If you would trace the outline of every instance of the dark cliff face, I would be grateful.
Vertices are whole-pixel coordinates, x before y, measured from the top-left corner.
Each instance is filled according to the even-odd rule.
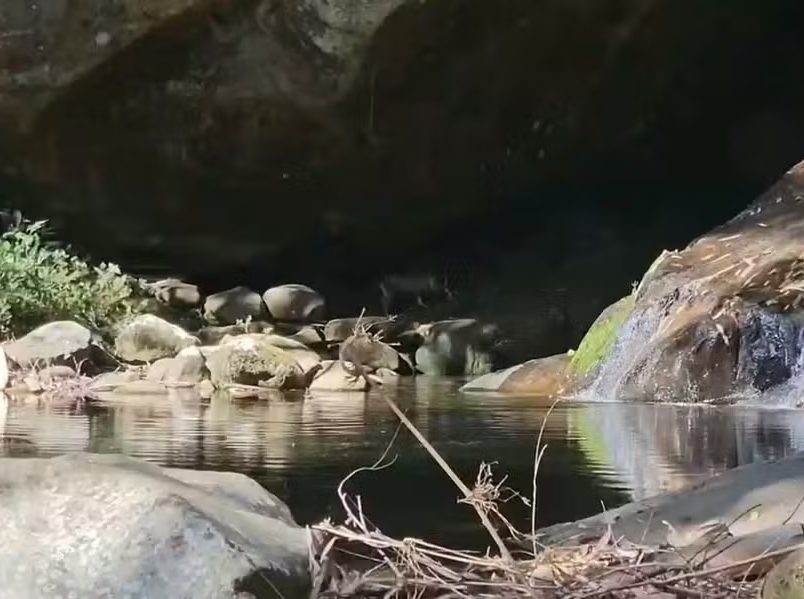
[[[624,292],[663,247],[676,247],[739,211],[760,190],[804,154],[804,39],[799,32],[804,6],[793,0],[698,2],[683,0],[448,0],[404,3],[400,0],[267,0],[236,3],[210,0],[49,2],[47,8],[18,0],[0,6],[0,172],[8,182],[0,192],[38,216],[50,217],[83,249],[134,268],[161,269],[206,279],[211,285],[299,280],[323,287],[338,309],[358,309],[377,276],[399,270],[445,271],[470,292],[462,296],[478,314],[508,301],[515,312],[563,322],[547,332],[558,349],[575,340],[601,307]]]

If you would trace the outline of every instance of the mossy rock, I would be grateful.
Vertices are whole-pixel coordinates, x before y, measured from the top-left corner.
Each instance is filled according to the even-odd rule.
[[[289,389],[306,387],[306,380],[301,367],[295,358],[286,351],[270,344],[249,339],[244,339],[222,346],[209,356],[207,363],[212,382],[219,387],[235,384],[255,386],[260,385]]]
[[[573,355],[569,365],[568,372],[575,377],[584,376],[596,369],[609,354],[613,346],[620,328],[633,311],[635,295],[631,294],[621,299],[604,310],[591,326]]]

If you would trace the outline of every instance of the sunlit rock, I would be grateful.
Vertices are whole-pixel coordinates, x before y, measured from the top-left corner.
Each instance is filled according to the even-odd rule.
[[[243,286],[239,286],[208,296],[204,304],[204,317],[211,323],[221,325],[231,325],[253,319],[259,319],[265,315],[265,306],[259,294]]]
[[[89,599],[111,596],[234,598],[237,592],[248,590],[256,597],[297,596],[308,588],[308,533],[295,524],[286,506],[247,477],[237,474],[170,470],[120,456],[80,454],[51,459],[4,459],[0,471],[0,514],[4,523],[0,544],[0,585],[9,597],[79,596]]]
[[[550,396],[557,395],[569,387],[567,368],[571,357],[567,353],[554,356],[537,359],[496,372],[481,376],[464,385],[460,390],[469,392],[478,391]]]
[[[273,287],[264,292],[262,298],[266,305],[269,313],[274,320],[292,322],[311,322],[323,320],[325,313],[325,300],[318,292],[307,286],[298,284],[286,284]]]
[[[259,335],[244,335],[233,339],[217,348],[207,355],[207,367],[210,372],[212,382],[219,386],[238,384],[254,386],[261,385],[277,388],[305,388],[308,383],[301,366],[291,354],[267,341]]]
[[[198,340],[178,326],[170,323],[154,315],[147,314],[139,316],[122,326],[117,333],[115,340],[115,352],[120,359],[129,362],[147,362],[167,357],[173,357],[186,347],[190,347],[199,344]]]
[[[90,330],[76,322],[68,321],[56,321],[41,326],[19,339],[6,343],[4,347],[6,356],[18,366],[23,367],[50,365],[62,365],[75,366],[81,363],[84,370],[91,370],[94,366],[109,362],[108,356],[100,347],[96,338]]]

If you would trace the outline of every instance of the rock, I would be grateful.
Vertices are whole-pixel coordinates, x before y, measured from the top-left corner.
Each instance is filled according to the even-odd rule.
[[[200,383],[207,377],[208,373],[206,366],[206,360],[203,355],[197,347],[188,347],[181,351],[173,360],[166,371],[165,382],[170,383]]]
[[[214,345],[220,343],[222,339],[228,336],[234,336],[244,334],[267,333],[271,333],[274,327],[266,321],[251,321],[247,323],[224,326],[211,326],[202,328],[197,332],[197,336],[203,345]]]
[[[324,349],[326,346],[326,341],[322,330],[318,327],[306,325],[289,334],[281,333],[284,336],[299,342],[312,349]]]
[[[122,326],[115,337],[115,352],[120,359],[129,362],[148,362],[166,357],[173,357],[184,348],[199,344],[198,339],[188,333],[181,328],[153,315],[148,314],[139,316]]]
[[[389,370],[397,370],[400,366],[400,357],[398,351],[368,334],[359,333],[350,337],[341,344],[339,351],[339,358],[343,361],[361,365],[367,372],[372,373],[382,368]]]
[[[0,516],[5,524],[0,549],[0,584],[8,597],[79,597],[89,599],[105,597],[192,597],[196,599],[236,598],[238,592],[248,590],[256,597],[299,596],[309,592],[308,533],[294,522],[286,506],[246,476],[231,473],[195,472],[167,469],[119,455],[75,454],[51,459],[2,459],[0,470]]]
[[[762,584],[760,595],[761,599],[800,599],[804,594],[804,549],[799,549],[788,556],[777,565],[765,578]]]
[[[94,378],[90,384],[90,389],[94,391],[101,392],[111,391],[125,384],[140,380],[140,373],[132,370],[120,371],[104,373]]]
[[[570,356],[566,354],[559,355],[536,359],[509,368],[504,370],[484,375],[467,383],[460,390],[466,392],[479,391],[547,396],[555,396],[564,391],[568,385],[567,368],[570,361]]]
[[[595,372],[611,352],[619,330],[622,325],[633,311],[635,295],[632,294],[622,298],[605,309],[591,325],[572,357],[568,367],[574,377],[586,377]]]
[[[6,356],[19,366],[24,367],[51,365],[62,365],[75,366],[81,363],[83,371],[90,371],[110,361],[109,357],[96,342],[94,335],[86,327],[71,321],[56,321],[39,327],[21,338],[4,345]]]
[[[610,525],[613,536],[652,547],[667,545],[685,547],[700,541],[717,526],[725,527],[733,537],[742,537],[793,523],[799,523],[804,517],[801,488],[804,483],[804,452],[773,462],[758,462],[733,469],[681,491],[662,494],[631,503],[575,522],[553,525],[537,531],[538,540],[549,546],[568,543],[581,544],[606,534]]]
[[[382,339],[388,342],[394,341],[401,328],[404,329],[405,325],[386,316],[365,316],[361,317],[340,318],[331,320],[325,325],[324,332],[324,337],[328,343],[339,343],[345,340],[353,334],[358,323],[363,325],[368,333],[374,334],[382,333]]]
[[[607,332],[604,336],[617,338],[602,358],[593,392],[614,399],[686,401],[729,401],[735,394],[768,390],[789,379],[800,367],[796,361],[802,350],[802,322],[799,315],[804,313],[804,270],[799,267],[804,250],[804,238],[798,233],[804,225],[804,165],[802,161],[736,218],[693,242],[680,252],[664,252],[648,270],[634,293],[633,306],[615,327],[616,333]],[[581,347],[572,362],[577,365],[583,352]]]
[[[48,383],[62,379],[67,379],[79,376],[76,370],[68,366],[52,366],[39,370],[37,373],[39,379],[44,383]]]
[[[264,292],[262,298],[272,318],[277,321],[296,322],[311,322],[323,320],[325,312],[325,303],[323,297],[311,288],[301,284],[285,284],[271,288]]]
[[[473,319],[461,319],[436,322],[420,327],[425,343],[415,351],[416,368],[424,374],[445,376],[482,375],[493,371],[495,364],[494,346],[498,340],[499,333],[494,325],[485,324]]]
[[[265,306],[259,294],[243,286],[239,286],[208,296],[204,304],[204,317],[208,322],[219,325],[234,325],[239,321],[244,322],[250,319],[259,320],[265,316]]]
[[[195,285],[187,283],[177,279],[165,279],[150,284],[148,287],[159,302],[169,307],[174,308],[190,309],[198,307],[201,302],[201,294],[199,288]]]
[[[173,358],[164,358],[151,364],[146,375],[146,380],[168,384],[194,384],[202,382],[207,374],[205,358],[197,347],[188,347]]]
[[[323,391],[346,392],[365,391],[368,387],[368,383],[361,377],[356,380],[352,379],[349,374],[344,371],[338,360],[323,361],[321,370],[317,373],[310,386],[310,391]]]
[[[261,383],[271,385],[283,389],[305,388],[308,382],[300,365],[288,352],[275,346],[259,336],[248,335],[233,338],[206,355],[207,363],[212,382],[218,387],[234,384],[257,386]]]
[[[172,366],[173,358],[162,358],[154,362],[149,366],[144,379],[151,382],[162,382],[165,380],[168,369]]]
[[[267,343],[283,350],[293,357],[301,367],[304,373],[307,373],[314,369],[318,368],[321,362],[321,358],[318,354],[303,343],[294,339],[278,335],[269,334],[262,336],[262,342]]]

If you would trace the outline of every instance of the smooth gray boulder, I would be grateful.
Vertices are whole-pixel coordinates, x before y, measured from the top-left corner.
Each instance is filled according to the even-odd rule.
[[[299,284],[285,284],[268,289],[263,295],[262,298],[272,318],[278,321],[295,322],[310,322],[322,320],[325,314],[325,302],[323,297],[310,287]]]
[[[20,367],[55,365],[65,365],[74,366],[79,363],[83,363],[84,370],[91,369],[93,364],[108,361],[108,355],[100,348],[94,335],[89,329],[73,321],[55,321],[39,327],[19,339],[9,342],[3,346],[7,358]]]
[[[180,327],[151,314],[146,314],[137,317],[121,327],[115,338],[115,352],[120,359],[129,362],[148,362],[177,355],[183,349],[199,344],[198,339],[185,331]]]
[[[204,317],[208,322],[218,325],[233,325],[239,321],[244,322],[250,319],[255,320],[261,319],[265,314],[265,307],[259,294],[243,286],[239,286],[208,296],[204,304]]]
[[[304,597],[309,588],[308,532],[294,522],[287,507],[252,480],[239,474],[172,470],[117,455],[76,454],[49,459],[0,459],[0,588],[4,597],[32,599],[62,597],[89,599],[115,597],[219,599],[237,597],[241,591],[257,597]]]
[[[147,285],[147,289],[151,291],[156,299],[164,305],[174,308],[180,308],[191,309],[199,306],[201,302],[201,294],[198,286],[173,278],[169,278],[151,283]]]

